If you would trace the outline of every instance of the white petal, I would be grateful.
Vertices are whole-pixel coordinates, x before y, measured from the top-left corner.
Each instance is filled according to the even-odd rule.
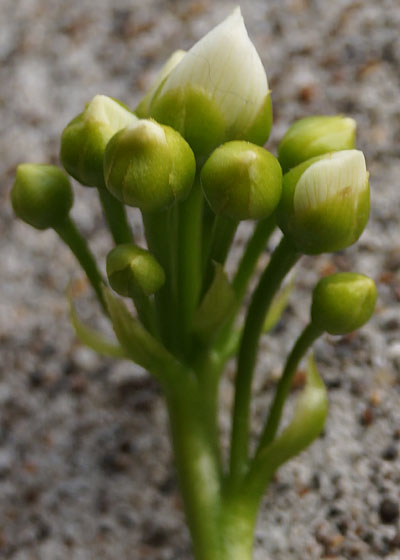
[[[206,90],[219,107],[224,116],[228,127],[234,125],[240,118],[240,124],[252,122],[264,103],[268,90],[268,83],[264,68],[254,46],[248,36],[241,13],[238,6],[230,16],[212,30],[190,49],[183,59],[173,70],[166,81],[162,89],[162,93],[171,89],[182,88],[189,84],[200,87]]]
[[[96,95],[87,106],[85,112],[85,118],[95,120],[103,123],[117,131],[124,127],[133,125],[139,120],[136,116],[111,98],[104,95]]]
[[[325,204],[328,200],[333,198],[340,194],[346,197],[350,197],[356,201],[359,193],[365,189],[367,179],[367,175],[365,159],[363,153],[357,150],[347,150],[343,151],[335,152],[316,162],[306,169],[300,178],[296,186],[294,196],[294,208],[295,212],[317,208]]]

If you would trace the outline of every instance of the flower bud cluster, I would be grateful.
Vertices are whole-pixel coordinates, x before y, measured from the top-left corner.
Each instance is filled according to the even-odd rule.
[[[344,116],[317,116],[300,119],[291,126],[280,141],[277,159],[262,146],[269,136],[272,122],[271,97],[263,65],[247,33],[239,7],[228,18],[197,42],[188,52],[176,51],[164,65],[154,83],[137,107],[135,114],[122,103],[104,95],[96,95],[62,133],[60,159],[67,172],[84,185],[106,188],[119,201],[148,213],[161,212],[189,196],[197,172],[206,199],[213,212],[234,220],[261,219],[274,215],[282,231],[299,253],[316,254],[344,249],[359,238],[369,218],[369,178],[363,153],[355,148],[355,121]],[[72,191],[68,178],[54,166],[26,164],[19,166],[12,194],[12,202],[16,214],[35,227],[42,229],[54,226],[67,217],[72,205]],[[126,291],[121,282],[127,278],[136,291],[143,284],[137,263],[145,270],[149,261],[158,283],[163,276],[149,256],[137,247],[121,246],[109,256],[109,280],[121,294]]]

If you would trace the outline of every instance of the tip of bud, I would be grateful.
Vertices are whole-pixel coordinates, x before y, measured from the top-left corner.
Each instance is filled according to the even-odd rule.
[[[129,133],[129,131],[135,131],[135,135],[139,136],[143,142],[152,142],[164,144],[166,143],[166,138],[165,133],[163,127],[153,120],[148,120],[144,119],[137,121],[137,123],[127,129]]]

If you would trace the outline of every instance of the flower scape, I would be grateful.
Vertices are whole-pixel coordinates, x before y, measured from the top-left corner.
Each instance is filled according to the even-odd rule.
[[[97,191],[114,244],[106,259],[106,278],[102,275],[90,248],[70,215],[74,194],[68,177],[60,167],[26,162],[18,167],[10,201],[17,216],[38,230],[52,228],[71,249],[88,278],[106,318],[111,322],[117,340],[113,341],[81,323],[70,296],[72,322],[80,341],[101,354],[132,361],[147,370],[160,384],[167,405],[174,456],[195,560],[251,560],[257,514],[266,489],[280,466],[309,446],[323,431],[328,411],[327,392],[313,357],[309,353],[306,381],[289,421],[282,426],[282,415],[299,363],[322,334],[344,335],[362,327],[373,314],[377,295],[374,282],[363,274],[348,272],[322,277],[313,290],[309,322],[293,343],[254,448],[250,445],[251,395],[260,337],[277,323],[286,305],[290,284],[281,284],[302,256],[342,250],[357,242],[369,218],[369,177],[363,153],[355,148],[355,120],[340,115],[307,117],[294,122],[280,141],[277,158],[264,148],[273,123],[271,95],[265,70],[245,28],[239,8],[186,52],[177,50],[168,60],[151,88],[134,111],[116,99],[97,94],[61,133],[60,161],[66,172],[81,184]],[[218,420],[220,381],[229,360],[235,360],[234,396],[229,450],[221,448]],[[252,220],[255,227],[232,277],[226,273],[226,260],[240,221]],[[126,206],[140,209],[147,247],[135,243],[126,213]],[[281,229],[281,238],[261,276],[256,274],[256,266],[276,227]]]

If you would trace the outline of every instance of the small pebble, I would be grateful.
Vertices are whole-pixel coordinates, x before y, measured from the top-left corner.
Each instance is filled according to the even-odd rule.
[[[384,450],[381,455],[384,460],[388,461],[392,461],[397,458],[398,454],[397,448],[393,445],[388,445]]]
[[[384,498],[381,503],[379,509],[379,513],[381,521],[385,524],[391,524],[397,521],[399,517],[399,503],[389,498]]]
[[[370,426],[373,422],[374,418],[374,414],[373,410],[369,407],[367,407],[363,412],[360,418],[360,422],[362,426],[366,427]]]

